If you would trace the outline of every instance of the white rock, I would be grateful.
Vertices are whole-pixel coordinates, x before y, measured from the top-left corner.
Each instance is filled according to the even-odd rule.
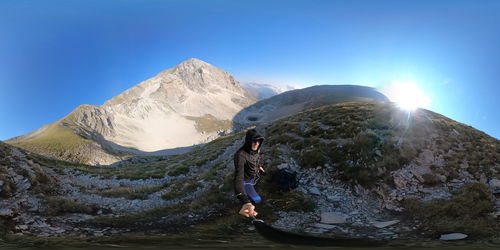
[[[315,227],[325,229],[332,229],[337,227],[335,225],[327,224],[320,223],[316,223],[312,225]]]
[[[339,196],[334,195],[332,196],[328,196],[327,199],[334,202],[339,202],[341,201],[341,197]]]
[[[321,193],[318,188],[314,187],[312,187],[309,191],[311,194],[320,195]]]
[[[495,178],[493,179],[491,179],[488,184],[490,188],[495,189],[500,188],[500,180],[499,180]]]
[[[458,240],[463,239],[469,237],[465,234],[459,233],[453,233],[449,234],[445,234],[441,235],[440,240],[446,240],[444,241],[453,240]]]
[[[335,213],[329,212],[325,212],[321,213],[321,221],[319,222],[326,224],[340,224],[345,223],[347,222],[345,217],[341,215]]]
[[[382,228],[390,226],[396,224],[400,222],[399,220],[392,220],[390,221],[385,221],[381,222],[377,221],[372,223],[373,225],[374,226],[378,228]]]
[[[28,225],[18,225],[17,224],[16,229],[21,230],[27,230],[28,229]]]

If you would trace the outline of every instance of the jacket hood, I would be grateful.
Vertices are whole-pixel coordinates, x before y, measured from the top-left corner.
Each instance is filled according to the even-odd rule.
[[[260,149],[264,140],[264,137],[258,133],[255,129],[251,129],[246,132],[245,141],[245,143],[243,147],[242,148],[246,151],[250,153],[254,150],[251,149],[253,139],[254,140],[256,140],[260,141],[260,143],[258,149],[253,152],[258,152]]]

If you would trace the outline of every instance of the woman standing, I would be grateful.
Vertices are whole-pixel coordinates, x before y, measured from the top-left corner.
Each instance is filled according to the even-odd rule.
[[[264,169],[260,166],[259,161],[260,157],[259,150],[265,138],[259,134],[255,129],[249,129],[246,134],[244,145],[235,153],[234,158],[235,171],[234,180],[234,187],[236,196],[242,204],[242,207],[238,214],[248,217],[257,215],[254,205],[260,203],[262,200],[254,188],[260,176],[260,172],[264,172]]]

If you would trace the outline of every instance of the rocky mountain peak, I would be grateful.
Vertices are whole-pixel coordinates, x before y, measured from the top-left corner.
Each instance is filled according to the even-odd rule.
[[[189,89],[199,92],[205,92],[209,88],[208,90],[213,90],[219,88],[227,89],[240,92],[241,88],[240,84],[228,73],[221,69],[203,61],[195,58],[191,58],[183,62],[171,69],[165,71],[159,74],[163,76],[170,75],[174,75],[183,81]]]
[[[190,58],[190,59],[183,61],[176,67],[193,68],[212,67],[216,68],[214,66],[206,62],[196,58]]]

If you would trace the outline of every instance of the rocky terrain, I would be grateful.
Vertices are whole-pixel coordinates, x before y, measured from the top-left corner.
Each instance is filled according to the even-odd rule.
[[[292,213],[281,212],[275,226],[291,229],[298,229],[318,233],[340,233],[377,238],[420,237],[435,237],[440,234],[457,232],[475,236],[493,235],[498,233],[500,209],[500,160],[499,141],[479,131],[432,112],[420,109],[410,114],[399,110],[390,103],[353,103],[323,107],[281,120],[268,126],[268,143],[275,145],[273,155],[279,156],[278,167],[297,171],[301,185],[296,189],[316,203],[316,208],[302,216]]]
[[[195,145],[206,143],[231,131],[233,117],[238,112],[256,101],[232,76],[223,70],[197,59],[192,58],[145,81],[129,89],[100,106],[88,105],[81,105],[61,120],[43,127],[31,133],[11,139],[7,143],[58,159],[97,165],[104,165],[127,159],[135,155],[169,155],[187,152]]]
[[[499,237],[500,191],[500,142],[478,130],[422,108],[408,114],[389,102],[351,102],[319,107],[275,121],[261,124],[256,128],[267,136],[261,151],[267,174],[257,188],[265,202],[257,207],[261,217],[274,226],[286,230],[328,236],[370,237],[380,239],[410,238],[423,239],[445,237],[465,237],[474,238]],[[60,161],[35,154],[1,143],[0,182],[0,217],[3,227],[1,231],[9,235],[64,236],[82,237],[123,235],[133,233],[148,233],[155,234],[202,228],[229,233],[248,229],[240,224],[246,222],[236,215],[239,205],[234,197],[231,183],[233,170],[232,155],[243,144],[243,132],[224,136],[184,154],[163,158],[138,159],[126,165],[97,167]],[[289,191],[280,191],[273,178],[281,169],[296,172],[299,186]]]

